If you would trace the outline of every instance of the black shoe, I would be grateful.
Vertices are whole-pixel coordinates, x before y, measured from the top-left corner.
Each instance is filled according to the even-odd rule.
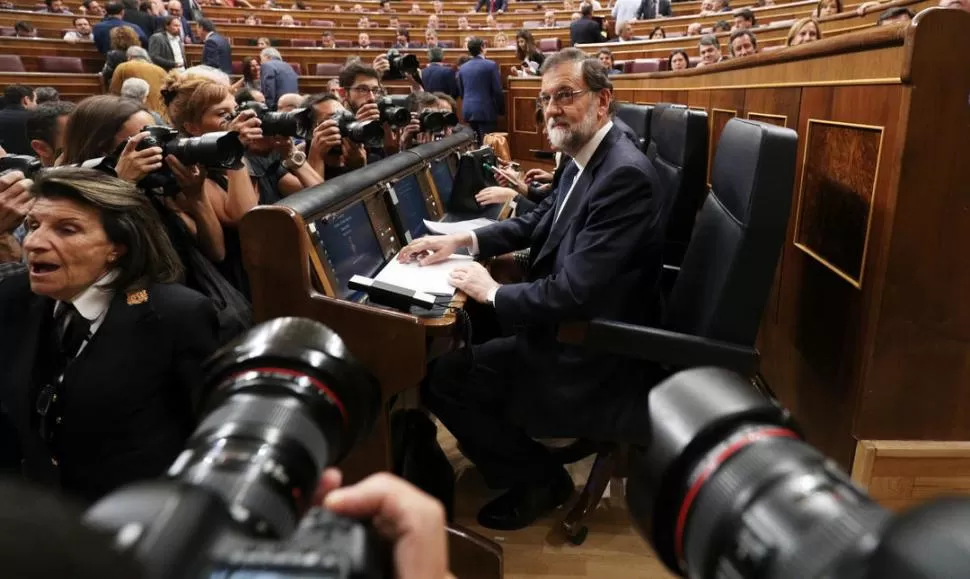
[[[489,529],[502,530],[519,530],[527,527],[543,516],[565,503],[571,496],[574,490],[574,483],[563,468],[544,482],[515,486],[499,497],[488,503],[479,511],[477,519],[480,525]]]

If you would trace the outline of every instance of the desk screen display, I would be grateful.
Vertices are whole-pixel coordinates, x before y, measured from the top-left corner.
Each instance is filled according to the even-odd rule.
[[[382,250],[377,236],[372,226],[363,202],[359,202],[315,222],[316,233],[325,250],[331,268],[336,279],[338,297],[356,300],[358,292],[348,289],[347,284],[353,275],[373,277],[385,262]]]
[[[416,175],[410,175],[395,183],[393,187],[398,200],[397,208],[404,227],[410,233],[412,240],[428,234],[425,224],[424,219],[430,219],[425,201],[425,196]]]
[[[447,208],[452,194],[453,186],[453,176],[446,157],[431,164],[431,169],[432,177],[439,195],[443,208]]]

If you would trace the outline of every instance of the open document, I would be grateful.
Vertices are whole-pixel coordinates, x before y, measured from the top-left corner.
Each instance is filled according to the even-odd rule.
[[[416,291],[439,295],[452,296],[456,290],[448,281],[451,271],[461,265],[466,265],[474,259],[470,256],[452,254],[447,260],[433,265],[421,266],[417,262],[401,263],[396,256],[390,260],[378,274],[375,279],[379,281]]]
[[[493,220],[486,218],[479,218],[464,221],[452,222],[441,222],[424,220],[424,224],[428,231],[434,234],[448,235],[449,234],[470,232],[471,231],[494,223]]]

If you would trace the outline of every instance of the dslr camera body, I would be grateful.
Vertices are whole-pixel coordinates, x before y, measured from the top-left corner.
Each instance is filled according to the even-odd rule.
[[[270,111],[265,104],[254,101],[248,101],[238,106],[236,116],[247,110],[253,110],[261,122],[261,128],[265,136],[279,136],[307,140],[311,139],[314,126],[314,116],[312,108],[301,108],[288,112],[282,112]]]
[[[420,62],[417,56],[409,54],[402,55],[398,49],[392,48],[387,53],[387,57],[389,65],[389,69],[384,77],[387,80],[401,80],[408,76],[421,83],[418,71],[420,67]]]
[[[384,142],[384,130],[380,121],[359,121],[353,113],[348,110],[341,110],[334,113],[331,118],[336,121],[342,138],[351,140],[352,142],[363,145],[367,147],[382,147]]]
[[[163,159],[171,154],[185,165],[199,164],[209,170],[225,170],[241,168],[245,150],[238,133],[225,131],[208,133],[197,137],[180,137],[178,131],[169,127],[155,125],[144,127],[141,131],[150,133],[139,142],[135,150],[139,151],[154,147],[162,148]],[[175,196],[180,190],[177,180],[164,160],[161,168],[143,178],[138,184],[143,190],[161,190],[164,195]],[[111,162],[112,169],[128,141],[119,144]]]
[[[367,370],[350,356],[340,338],[321,323],[301,318],[278,318],[256,326],[217,352],[205,366],[210,394],[201,422],[163,481],[133,484],[103,498],[85,513],[84,524],[114,535],[117,545],[136,556],[151,579],[311,578],[370,579],[390,577],[390,548],[368,526],[310,506],[322,471],[347,454],[354,444],[369,434],[380,407],[380,388]]]

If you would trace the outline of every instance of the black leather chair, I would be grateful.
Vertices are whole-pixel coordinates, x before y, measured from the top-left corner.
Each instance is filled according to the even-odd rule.
[[[700,211],[660,328],[642,327],[602,319],[562,327],[559,340],[595,350],[640,359],[655,365],[662,376],[686,367],[722,366],[751,377],[757,374],[758,354],[754,346],[760,322],[785,236],[792,200],[798,135],[792,130],[746,120],[731,119],[723,131],[712,171],[712,189]],[[561,524],[567,538],[579,545],[588,533],[583,520],[597,506],[610,479],[616,475],[623,449],[618,444],[601,443],[594,467],[578,501]]]
[[[645,153],[650,142],[651,130],[651,118],[654,107],[651,105],[647,105],[628,103],[617,103],[616,116],[628,125],[636,132],[639,137],[639,148]]]
[[[708,159],[708,118],[706,112],[688,109],[684,106],[661,103],[654,108],[651,121],[650,143],[646,150],[647,157],[651,160],[665,189],[672,198],[665,238],[664,263],[668,271],[666,290],[671,285],[689,242],[696,216],[707,194],[706,180]]]

